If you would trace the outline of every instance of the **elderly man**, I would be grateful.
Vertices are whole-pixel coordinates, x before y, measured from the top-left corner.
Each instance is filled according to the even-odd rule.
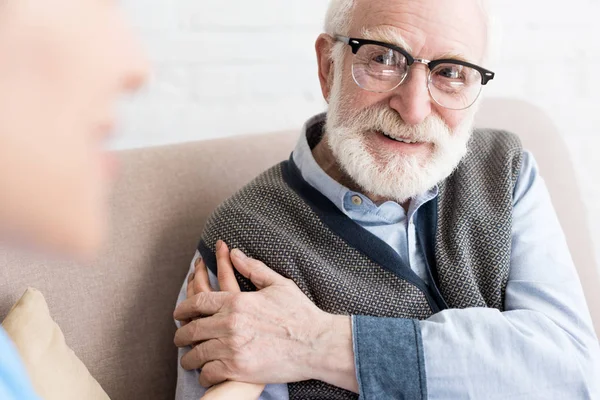
[[[175,318],[191,322],[178,330],[175,341],[182,348],[178,398],[199,398],[207,387],[226,381],[268,383],[262,399],[383,399],[468,398],[578,399],[599,398],[600,353],[580,284],[544,183],[531,154],[523,150],[517,136],[504,132],[472,129],[480,92],[495,76],[483,66],[489,58],[490,26],[484,4],[475,0],[340,0],[331,2],[324,33],[316,42],[321,88],[329,106],[328,114],[310,118],[290,159],[270,169],[218,208],[209,220],[193,262],[197,273],[183,288]],[[241,275],[235,280],[229,259]],[[211,293],[220,284],[224,291]],[[238,282],[245,293],[236,293]]]

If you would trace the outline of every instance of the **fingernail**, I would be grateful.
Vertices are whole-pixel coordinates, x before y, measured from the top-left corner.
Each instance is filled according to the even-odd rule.
[[[219,251],[219,250],[222,246],[223,242],[222,240],[218,240],[216,244],[216,250]]]
[[[240,260],[246,260],[247,258],[247,257],[242,251],[238,249],[234,249],[231,253],[231,256],[239,259]]]

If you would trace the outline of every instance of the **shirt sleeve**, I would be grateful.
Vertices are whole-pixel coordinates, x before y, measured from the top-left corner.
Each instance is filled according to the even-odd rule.
[[[187,371],[181,367],[181,359],[187,352],[191,350],[191,347],[178,349],[177,380],[176,393],[175,400],[188,400],[192,399],[196,400],[201,398],[207,390],[200,385],[198,379],[201,372],[197,370],[191,371]],[[289,400],[289,395],[287,385],[283,384],[277,384],[275,385],[267,385],[259,400]],[[208,272],[210,284],[213,290],[220,290],[218,279],[209,268]],[[183,283],[177,302],[177,305],[186,299],[187,285],[187,277]],[[193,272],[196,260],[201,257],[200,253],[197,251],[191,262],[190,269],[188,275]],[[175,321],[177,328],[181,327],[180,321]]]
[[[361,392],[367,398],[378,391],[406,390],[397,384],[410,376],[411,382],[407,387],[416,388],[415,383],[425,375],[426,384],[413,398],[446,399],[451,398],[498,399],[511,398],[528,399],[599,398],[600,351],[578,276],[547,189],[532,155],[526,151],[514,195],[511,267],[505,301],[505,312],[489,309],[446,310],[419,324],[420,332],[410,330],[408,321],[353,317],[356,366]],[[372,369],[383,371],[387,380],[378,379],[364,380],[360,375],[373,376]],[[396,358],[370,359],[367,354],[395,354]],[[393,398],[393,396],[380,396],[376,398]]]
[[[41,400],[35,393],[28,376],[25,368],[20,360],[18,352],[4,330],[0,327],[0,399],[5,400]]]

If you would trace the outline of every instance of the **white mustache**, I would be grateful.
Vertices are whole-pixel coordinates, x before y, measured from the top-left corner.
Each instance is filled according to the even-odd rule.
[[[381,131],[393,137],[422,142],[438,143],[445,138],[441,137],[445,135],[449,136],[453,134],[450,129],[438,116],[430,115],[421,123],[417,125],[407,125],[402,119],[398,113],[386,107],[378,106],[369,108],[360,111],[357,115],[347,119],[342,123],[342,127],[355,132],[362,132],[366,134],[373,131]]]

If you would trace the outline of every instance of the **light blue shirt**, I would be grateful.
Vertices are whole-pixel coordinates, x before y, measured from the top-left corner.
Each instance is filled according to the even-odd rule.
[[[26,372],[19,358],[17,351],[4,330],[0,326],[0,400],[40,400],[34,392]]]
[[[505,300],[505,313],[494,309],[446,310],[425,321],[418,321],[424,356],[428,399],[504,399],[508,398],[537,399],[577,399],[600,398],[600,351],[578,276],[546,187],[533,156],[524,151],[520,175],[514,191],[511,267]],[[438,195],[437,187],[414,198],[407,213],[401,205],[391,201],[377,205],[361,193],[351,191],[328,176],[316,163],[303,132],[293,153],[293,160],[306,181],[325,196],[350,218],[391,246],[424,281],[429,283],[429,274],[416,238],[415,218],[423,205]],[[384,319],[371,319],[367,322],[353,316],[355,351],[358,340],[366,351],[385,351],[385,344],[377,336],[358,338],[357,321],[366,326],[384,324]],[[196,382],[197,375],[180,370],[178,390],[182,395],[177,399],[197,398],[203,391]],[[261,399],[288,400],[287,385],[268,385]],[[360,355],[357,350],[356,361],[362,397],[370,399],[374,394],[360,378]],[[398,360],[397,364],[374,366],[403,374],[404,368],[418,368]],[[319,121],[318,116],[308,122],[305,128]],[[211,274],[211,283],[218,288],[216,277]],[[180,300],[185,297],[185,282]]]

